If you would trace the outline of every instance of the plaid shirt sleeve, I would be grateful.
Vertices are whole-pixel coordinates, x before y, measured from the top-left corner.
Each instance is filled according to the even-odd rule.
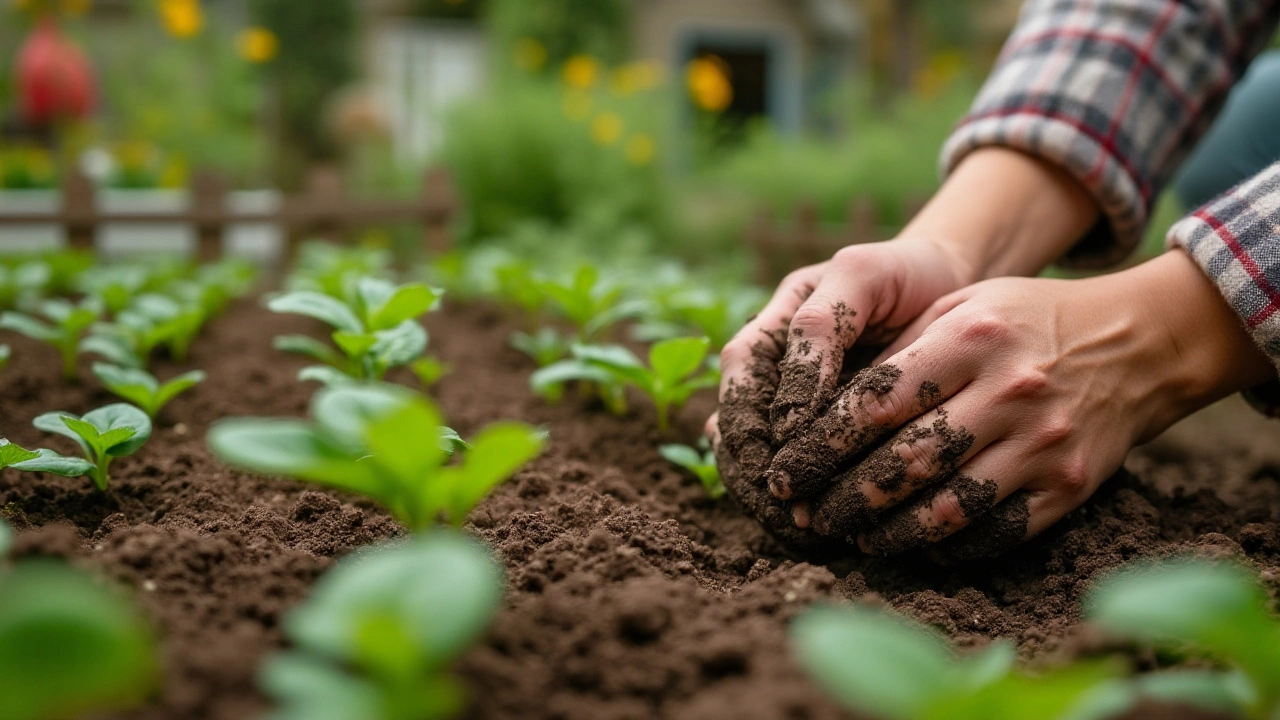
[[[985,146],[1012,147],[1067,169],[1092,195],[1107,218],[1069,252],[1064,262],[1095,267],[1120,260],[1139,243],[1155,196],[1221,107],[1229,88],[1271,37],[1280,16],[1280,0],[1027,0],[1018,23],[974,105],[943,148],[943,171],[953,169],[968,153]]]

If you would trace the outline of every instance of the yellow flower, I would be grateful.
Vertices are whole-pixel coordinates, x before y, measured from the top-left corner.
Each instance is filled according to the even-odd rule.
[[[545,46],[537,39],[525,37],[517,41],[513,48],[513,59],[518,68],[531,72],[540,70],[545,66],[547,59],[547,52]]]
[[[567,60],[562,69],[562,75],[564,83],[574,89],[587,89],[593,85],[599,72],[599,64],[594,58],[584,55],[576,55]]]
[[[197,34],[202,30],[204,22],[202,10],[198,0],[160,0],[160,11],[162,22],[166,30],[172,35],[179,38],[188,38]]]
[[[264,63],[275,57],[278,51],[279,44],[277,36],[270,30],[262,27],[252,27],[241,31],[237,38],[237,46],[239,54],[246,60],[256,63]]]
[[[588,93],[580,91],[571,91],[565,94],[563,105],[563,112],[568,119],[578,122],[585,120],[589,117],[593,108],[592,98]]]
[[[715,57],[704,57],[693,60],[689,65],[687,71],[687,84],[691,97],[697,106],[707,111],[720,112],[729,107],[733,99],[733,88],[728,75],[729,71],[723,61]]]
[[[642,166],[649,164],[653,160],[655,153],[655,144],[652,138],[643,134],[638,134],[628,139],[624,149],[625,158],[633,165]]]
[[[650,89],[656,86],[661,82],[662,72],[661,66],[652,62],[635,62],[621,66],[613,72],[611,82],[611,89],[615,94],[623,97]]]
[[[621,138],[624,128],[622,119],[616,113],[606,112],[596,116],[591,123],[590,130],[592,140],[599,145],[611,145],[615,143]]]

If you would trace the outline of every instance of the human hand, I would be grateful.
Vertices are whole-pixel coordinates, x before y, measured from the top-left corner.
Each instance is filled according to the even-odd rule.
[[[1075,281],[1006,278],[979,283],[946,296],[917,318],[859,379],[855,378],[813,426],[780,449],[768,472],[777,496],[795,498],[794,520],[823,536],[853,539],[868,553],[886,555],[935,543],[975,525],[937,548],[944,559],[992,554],[1039,533],[1083,502],[1120,466],[1130,447],[1150,439],[1181,417],[1233,391],[1259,384],[1275,374],[1216,290],[1190,258],[1176,250],[1127,272]],[[878,437],[890,431],[894,435],[862,456]]]

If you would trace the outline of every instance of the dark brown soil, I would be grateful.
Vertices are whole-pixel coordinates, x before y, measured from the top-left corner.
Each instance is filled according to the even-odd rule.
[[[660,438],[642,401],[629,417],[615,418],[575,397],[548,407],[527,392],[528,360],[504,345],[511,325],[490,308],[448,308],[429,321],[434,351],[456,368],[437,388],[448,418],[464,435],[497,418],[519,418],[551,427],[550,450],[478,509],[472,529],[494,545],[509,574],[510,593],[489,637],[458,668],[472,693],[472,718],[569,719],[654,718],[844,718],[799,671],[786,644],[786,621],[810,602],[858,598],[887,603],[938,627],[966,648],[1009,636],[1034,663],[1103,646],[1077,626],[1078,599],[1096,573],[1141,555],[1182,550],[1250,558],[1273,588],[1280,583],[1280,426],[1253,415],[1236,399],[1209,409],[1138,452],[1092,501],[1029,545],[988,564],[942,567],[916,555],[881,560],[859,555],[813,564],[792,558],[735,504],[708,500],[697,482],[663,461],[654,448],[661,439],[694,440],[715,401],[708,392],[680,414],[671,438]],[[19,528],[19,553],[60,555],[104,572],[133,588],[161,635],[167,678],[151,705],[124,718],[197,720],[250,718],[265,708],[252,677],[263,654],[280,646],[279,620],[338,555],[399,532],[378,510],[366,504],[284,481],[261,480],[218,467],[202,444],[209,422],[227,415],[303,415],[312,388],[292,379],[301,362],[270,350],[273,334],[314,330],[306,321],[274,315],[244,302],[215,324],[193,349],[192,365],[209,370],[210,380],[169,407],[153,442],[133,457],[116,462],[113,489],[104,495],[77,481],[0,474],[0,504]],[[0,379],[1,432],[20,444],[61,445],[29,427],[35,414],[57,408],[82,412],[112,399],[95,385],[63,386],[50,351],[8,336],[16,357]],[[1138,653],[1135,664],[1150,668],[1156,657]],[[161,377],[180,368],[160,362]]]

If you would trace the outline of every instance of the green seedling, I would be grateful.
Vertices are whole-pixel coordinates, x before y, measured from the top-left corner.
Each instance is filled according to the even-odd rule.
[[[361,278],[385,275],[390,266],[391,256],[386,250],[366,247],[351,247],[321,242],[308,242],[301,247],[297,264],[287,280],[287,286],[290,291],[307,291],[327,295],[345,303],[354,301],[356,286]]]
[[[93,297],[87,297],[76,304],[62,299],[49,299],[38,304],[39,317],[15,312],[0,313],[0,329],[7,329],[39,341],[49,343],[57,349],[62,359],[63,377],[68,380],[75,379],[77,352],[84,334],[98,319],[102,313],[101,301]]]
[[[268,720],[314,720],[319,717],[376,720],[443,720],[463,710],[465,698],[461,684],[448,673],[452,663],[483,634],[499,606],[503,586],[502,573],[486,549],[473,540],[454,533],[436,532],[414,537],[403,543],[379,547],[345,559],[319,580],[307,601],[284,618],[284,629],[293,649],[268,659],[259,676],[260,687],[277,705]]]
[[[39,457],[40,453],[36,451],[27,450],[11,443],[6,438],[0,438],[0,469],[11,467],[23,462]],[[1,551],[0,555],[4,555]]]
[[[77,717],[132,707],[145,699],[156,684],[158,673],[153,640],[144,619],[124,598],[87,575],[61,563],[48,560],[24,560],[7,569],[0,566],[0,698],[4,698],[0,714],[5,720],[44,720]],[[0,521],[0,556],[4,552],[9,529]]]
[[[655,344],[650,349],[648,366],[627,349],[620,346],[574,346],[572,359],[559,362],[535,372],[530,382],[534,393],[554,399],[565,381],[576,380],[598,383],[608,391],[606,402],[616,412],[620,406],[625,411],[625,399],[620,388],[630,385],[637,388],[653,400],[657,413],[658,428],[664,431],[669,428],[671,411],[680,407],[696,390],[713,387],[719,383],[719,372],[713,368],[704,368],[709,350],[709,340],[705,338],[676,338]]]
[[[593,265],[585,264],[579,266],[570,277],[563,279],[546,279],[538,282],[538,287],[551,306],[558,310],[577,329],[579,342],[587,342],[619,322],[640,315],[644,308],[643,303],[623,301],[623,287],[602,279],[598,270]]]
[[[678,444],[664,444],[659,447],[659,453],[667,460],[684,468],[698,478],[707,494],[711,499],[718,499],[724,496],[726,489],[723,484],[714,453],[707,448],[705,438],[700,449]]]
[[[409,364],[411,370],[425,389],[430,389],[441,379],[452,371],[451,365],[431,356],[425,356]]]
[[[488,492],[540,452],[546,434],[521,423],[497,423],[482,430],[466,447],[458,462],[446,464],[452,450],[461,448],[457,434],[443,427],[440,414],[428,398],[402,387],[382,384],[355,384],[325,388],[316,394],[311,407],[312,422],[288,419],[239,419],[219,421],[209,432],[208,442],[215,455],[232,466],[253,472],[290,477],[360,494],[375,500],[413,531],[425,530],[443,519],[453,525],[461,525],[469,512]]]
[[[127,308],[135,296],[142,292],[149,279],[149,274],[146,267],[140,265],[94,266],[78,276],[76,280],[77,289],[82,293],[98,297],[101,301],[107,313],[113,317]]]
[[[73,250],[67,249],[41,254],[39,260],[49,266],[50,276],[46,292],[51,295],[66,295],[77,291],[79,276],[95,265],[97,258],[92,250]]]
[[[1011,644],[999,641],[976,653],[958,658],[941,636],[932,629],[880,610],[868,608],[816,607],[803,614],[792,626],[792,641],[803,667],[822,689],[851,711],[887,720],[1023,720],[1027,718],[1082,720],[1101,717],[1087,712],[1097,704],[1090,695],[1115,675],[1117,670],[1109,663],[1088,663],[1064,667],[1033,676],[1014,671],[1015,651]]]
[[[710,338],[712,350],[720,350],[762,305],[764,300],[758,288],[750,287],[719,292],[703,288],[687,288],[656,301],[652,301],[645,320],[634,327],[634,335],[637,340],[648,342],[692,334],[703,335]]]
[[[355,286],[353,303],[348,304],[327,295],[310,291],[295,292],[272,299],[267,305],[275,312],[299,314],[320,320],[335,328],[331,336],[337,349],[308,336],[292,335],[277,337],[274,344],[277,349],[304,355],[357,379],[380,380],[390,368],[408,364],[422,356],[428,341],[427,333],[416,319],[439,306],[440,292],[422,283],[410,283],[398,286],[382,279],[362,278]]]
[[[1181,682],[1186,691],[1178,699],[1215,709],[1228,709],[1259,720],[1280,718],[1280,623],[1268,610],[1268,596],[1250,572],[1236,565],[1189,559],[1175,559],[1156,564],[1144,564],[1120,570],[1101,580],[1085,601],[1086,617],[1115,635],[1160,646],[1204,653],[1238,670],[1215,673],[1182,674],[1181,678],[1193,677],[1195,682]],[[1173,680],[1164,680],[1166,685],[1179,685]]]
[[[573,343],[571,339],[562,336],[553,328],[544,326],[532,334],[516,331],[509,338],[509,344],[515,349],[532,358],[538,367],[546,367],[564,358],[570,354]]]
[[[51,450],[41,449],[38,457],[14,464],[15,469],[31,472],[44,472],[66,477],[89,477],[100,491],[106,491],[110,483],[109,468],[112,459],[133,454],[146,443],[152,433],[152,424],[146,413],[133,405],[117,403],[94,410],[81,417],[65,412],[51,412],[38,416],[32,423],[37,429],[71,438],[78,444],[84,454],[83,458],[63,456]]]
[[[94,324],[91,335],[82,342],[80,349],[82,353],[99,355],[114,364],[126,367],[142,369],[148,366],[155,348],[162,344],[168,344],[175,358],[180,360],[203,322],[203,317],[197,307],[195,327],[191,327],[187,309],[171,297],[153,293],[136,296],[129,308],[116,313],[114,322]]]
[[[12,267],[0,263],[0,309],[26,308],[34,304],[37,299],[43,295],[51,281],[51,271],[46,263],[39,261],[27,261]]]
[[[206,374],[200,370],[191,371],[180,375],[164,383],[159,382],[154,376],[144,370],[121,367],[104,363],[94,363],[93,372],[108,390],[119,397],[136,405],[154,420],[162,408],[178,395],[188,390],[206,379]]]
[[[498,298],[503,303],[521,310],[530,326],[535,325],[546,303],[545,293],[530,262],[521,260],[511,259],[495,266],[493,270]]]

